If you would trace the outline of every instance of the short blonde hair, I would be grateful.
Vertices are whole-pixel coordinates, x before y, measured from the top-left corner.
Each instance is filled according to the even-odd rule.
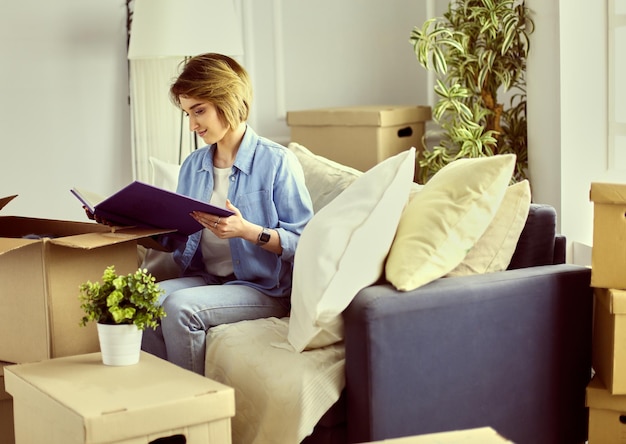
[[[252,86],[248,73],[238,62],[227,56],[214,53],[208,53],[193,57],[185,62],[181,73],[170,88],[170,98],[180,108],[180,97],[188,97],[210,102],[215,106],[219,115],[230,128],[235,128],[242,122],[248,120],[252,99]]]

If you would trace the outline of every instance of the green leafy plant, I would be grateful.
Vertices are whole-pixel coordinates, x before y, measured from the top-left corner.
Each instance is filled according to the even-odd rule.
[[[157,302],[163,291],[155,281],[154,277],[145,269],[139,269],[134,273],[126,275],[117,275],[114,266],[110,266],[105,269],[102,279],[102,283],[87,281],[79,286],[81,307],[86,314],[79,323],[84,326],[90,321],[106,324],[134,324],[142,331],[148,327],[155,329],[158,325],[158,320],[166,315],[163,309]]]
[[[424,68],[435,72],[437,76],[434,90],[439,98],[433,109],[433,119],[444,130],[440,144],[430,149],[426,148],[420,156],[420,178],[424,183],[436,172],[450,162],[459,158],[488,156],[507,153],[517,154],[517,163],[513,179],[518,180],[526,179],[528,166],[527,143],[525,73],[529,42],[528,37],[534,26],[524,0],[452,0],[443,16],[426,20],[422,26],[413,28],[410,38],[418,61]],[[498,94],[509,91],[508,107],[498,101]]]

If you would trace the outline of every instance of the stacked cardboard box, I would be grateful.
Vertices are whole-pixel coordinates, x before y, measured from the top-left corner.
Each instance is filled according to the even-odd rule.
[[[590,199],[594,204],[594,218],[591,283],[595,297],[592,359],[595,376],[587,388],[587,405],[589,409],[589,444],[623,443],[626,433],[626,363],[626,184],[591,183]]]
[[[426,106],[359,106],[355,107],[328,108],[287,112],[287,121],[291,131],[291,141],[301,144],[316,154],[362,171],[366,171],[385,159],[413,147],[419,152],[422,148],[422,138],[425,132],[425,122],[431,119],[431,108]]]
[[[189,444],[227,444],[231,442],[231,420],[235,412],[234,389],[184,369],[143,351],[139,363],[131,366],[102,366],[100,353],[86,354],[46,360],[39,362],[7,366],[5,370],[6,390],[14,397],[15,438],[18,443],[39,443],[58,444],[111,443],[144,444],[160,442],[185,442]]]

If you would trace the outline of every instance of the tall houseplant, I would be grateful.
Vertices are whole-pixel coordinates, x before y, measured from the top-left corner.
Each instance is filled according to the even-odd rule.
[[[421,27],[413,27],[410,38],[418,61],[424,68],[435,72],[437,76],[435,91],[439,98],[433,109],[433,118],[442,128],[443,136],[438,146],[423,151],[420,160],[420,179],[424,182],[443,166],[458,158],[486,156],[513,152],[518,157],[513,179],[521,180],[527,177],[528,156],[527,151],[525,73],[529,43],[528,36],[534,27],[524,0],[451,0],[447,11],[443,16],[426,20]],[[499,102],[499,94],[508,92],[508,105]]]

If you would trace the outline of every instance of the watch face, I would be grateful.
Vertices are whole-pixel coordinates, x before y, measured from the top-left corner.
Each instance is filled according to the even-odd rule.
[[[270,233],[265,231],[263,231],[260,236],[259,239],[259,241],[263,243],[267,243],[270,239]]]

